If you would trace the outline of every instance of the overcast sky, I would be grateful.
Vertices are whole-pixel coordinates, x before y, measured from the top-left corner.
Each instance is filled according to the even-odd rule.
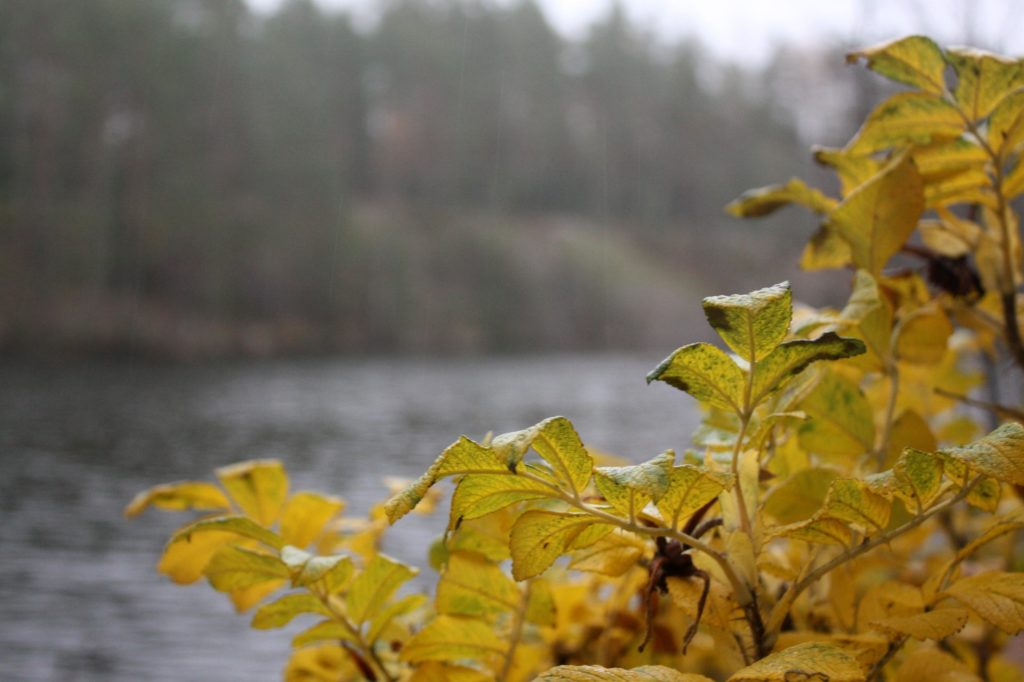
[[[1024,0],[619,0],[639,24],[666,38],[695,35],[720,56],[731,56],[748,63],[758,63],[770,54],[774,45],[781,43],[809,43],[822,39],[832,43],[838,39],[859,44],[878,41],[912,33],[927,33],[945,44],[970,44],[990,46],[1012,54],[1024,53]],[[580,35],[592,21],[607,12],[611,0],[537,0],[555,26],[570,36]],[[363,21],[372,21],[381,0],[316,0],[324,7],[352,10]],[[284,0],[249,0],[250,5],[262,9],[273,9]],[[500,4],[514,0],[488,0]]]

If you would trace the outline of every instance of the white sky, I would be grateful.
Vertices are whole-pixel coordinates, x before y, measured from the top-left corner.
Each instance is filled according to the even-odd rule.
[[[642,26],[667,39],[688,35],[696,36],[718,56],[735,58],[748,63],[761,63],[778,43],[806,44],[822,41],[833,43],[840,41],[861,45],[914,33],[926,33],[944,44],[969,44],[988,47],[1010,54],[1024,53],[1024,2],[1020,0],[619,0],[624,8]],[[537,0],[555,26],[566,35],[575,36],[582,34],[590,23],[607,12],[611,0]],[[361,20],[371,21],[381,4],[379,0],[317,0],[322,7],[352,10]],[[250,5],[259,9],[273,9],[284,0],[249,0]],[[510,0],[488,0],[501,3]]]

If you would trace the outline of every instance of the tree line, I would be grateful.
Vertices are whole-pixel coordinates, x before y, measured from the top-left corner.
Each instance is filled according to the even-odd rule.
[[[685,243],[716,243],[722,206],[737,190],[796,170],[804,153],[765,85],[766,74],[711,60],[694,40],[659,41],[614,6],[578,39],[560,37],[532,0],[504,3],[446,0],[390,0],[369,27],[306,0],[292,0],[264,15],[235,0],[0,0],[0,318],[0,344],[9,349],[67,343],[117,350],[166,337],[209,340],[210,349],[237,347],[237,324],[254,323],[252,345],[273,328],[269,348],[307,347],[364,350],[475,348],[531,344],[487,325],[496,307],[517,316],[556,301],[586,309],[608,293],[592,267],[577,275],[556,274],[586,256],[522,253],[522,238],[551,240],[559,229],[625,239],[655,264]],[[446,301],[443,314],[460,317],[469,331],[450,334],[408,329],[415,296],[466,301],[467,312]],[[554,322],[532,345],[588,346]],[[526,284],[528,263],[537,263],[544,287]],[[506,279],[481,286],[488,273],[503,272]]]

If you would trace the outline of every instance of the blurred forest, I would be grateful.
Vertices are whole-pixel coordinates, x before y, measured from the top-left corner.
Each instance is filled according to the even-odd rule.
[[[825,54],[782,53],[763,71],[712,61],[692,39],[667,44],[631,22],[615,5],[578,40],[559,37],[532,0],[503,3],[409,0],[386,1],[372,27],[358,27],[347,14],[292,0],[270,14],[255,13],[239,0],[0,0],[0,348],[11,355],[132,354],[185,358],[306,352],[464,352],[671,347],[690,340],[700,295],[738,291],[791,277],[811,220],[793,212],[772,223],[744,224],[723,214],[722,205],[747,188],[810,173],[808,129],[821,142],[843,143],[847,120],[837,115],[865,85],[842,67],[842,45]]]

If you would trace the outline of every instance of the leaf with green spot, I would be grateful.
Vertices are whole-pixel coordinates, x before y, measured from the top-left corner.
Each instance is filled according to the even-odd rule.
[[[953,67],[957,77],[957,83],[954,93],[955,100],[970,120],[979,122],[990,114],[997,105],[1011,93],[1024,85],[1024,60],[1010,59],[979,50],[968,48],[952,48],[947,51],[947,60]]]
[[[221,489],[210,483],[194,481],[185,481],[155,486],[138,494],[124,509],[125,517],[135,517],[150,506],[168,510],[230,510],[230,503]]]
[[[388,557],[378,553],[369,564],[352,582],[345,599],[346,614],[351,622],[358,627],[384,606],[395,591],[416,574],[417,570]]]
[[[449,528],[454,529],[462,520],[478,518],[519,502],[557,496],[557,492],[550,486],[540,482],[506,472],[501,474],[473,474],[463,477],[458,484],[452,498],[450,514]]]
[[[217,552],[203,571],[213,588],[219,591],[228,592],[289,578],[288,568],[278,557],[235,546],[228,546]]]
[[[706,343],[696,343],[679,348],[647,375],[647,382],[661,381],[690,394],[695,398],[712,406],[739,412],[742,408],[745,380],[743,370],[721,349]]]
[[[435,605],[438,613],[479,617],[494,617],[500,614],[514,611],[519,605],[521,595],[518,587],[497,565],[474,553],[464,552],[452,552],[449,557],[447,566],[437,586]]]
[[[769,537],[783,537],[818,544],[831,544],[849,547],[853,541],[853,534],[848,524],[835,518],[821,517],[814,517],[802,521],[769,529]]]
[[[854,63],[861,59],[866,60],[868,68],[892,80],[915,87],[934,94],[943,94],[945,87],[944,71],[946,67],[946,61],[942,51],[936,43],[927,37],[919,36],[912,36],[851,52],[846,57],[847,63]]]
[[[799,374],[811,364],[821,360],[836,360],[856,356],[865,352],[865,344],[857,339],[840,337],[833,332],[827,332],[817,339],[809,340],[802,339],[784,342],[755,366],[752,384],[751,407],[757,406],[772,393],[784,387],[789,380]]]
[[[269,629],[282,627],[288,624],[297,616],[310,613],[325,616],[330,616],[328,609],[314,595],[307,593],[295,593],[282,596],[274,601],[264,605],[256,611],[250,626],[256,629]]]
[[[288,567],[291,573],[293,586],[298,587],[305,587],[323,579],[329,593],[347,582],[354,570],[354,566],[350,558],[344,555],[324,556],[317,556],[293,546],[289,545],[283,548],[281,552],[281,558]]]
[[[957,139],[963,132],[965,125],[956,107],[937,95],[919,92],[906,92],[894,95],[880,104],[874,109],[847,148],[852,155],[866,155],[893,148],[900,148],[910,145],[925,145],[937,142]]]
[[[675,458],[675,451],[669,450],[641,464],[621,467],[600,467],[595,469],[594,477],[597,488],[613,508],[622,515],[631,518],[649,502],[657,502],[669,487],[671,473]]]
[[[901,248],[912,233],[925,207],[923,181],[910,157],[904,154],[893,161],[869,181],[852,192],[830,216],[830,223],[849,244],[854,264],[877,276],[891,257]]]
[[[439,480],[447,476],[470,473],[492,472],[497,473],[509,473],[508,467],[492,449],[484,447],[462,435],[460,439],[445,449],[423,475],[385,503],[385,512],[390,523],[394,523],[399,519],[414,509],[429,489]]]
[[[242,511],[262,525],[268,526],[277,521],[287,498],[289,484],[287,475],[281,462],[276,460],[251,460],[220,468],[215,472],[222,485]]]
[[[938,498],[942,491],[942,476],[943,468],[941,459],[929,453],[907,448],[899,457],[893,469],[898,484],[893,492],[907,504],[909,509],[927,509]]]
[[[702,303],[706,319],[732,350],[747,361],[759,360],[767,355],[779,345],[788,331],[792,316],[792,295],[788,281],[745,294],[706,297]]]
[[[973,470],[986,474],[998,480],[1017,485],[1024,485],[1024,427],[1014,421],[1004,424],[981,439],[962,447],[945,449],[941,452],[969,466]]]
[[[819,190],[809,187],[801,180],[792,177],[785,185],[775,185],[752,190],[746,192],[726,206],[726,211],[737,217],[749,218],[766,216],[785,206],[792,204],[802,205],[817,213],[826,214],[836,206],[836,200],[825,195]]]
[[[883,496],[873,491],[867,483],[853,479],[837,479],[831,485],[821,512],[821,516],[846,521],[859,527],[867,533],[881,531],[887,527],[891,512],[891,502]]]
[[[670,475],[669,486],[656,505],[664,520],[671,528],[676,529],[695,512],[709,502],[717,498],[722,491],[732,487],[731,476],[709,471],[692,465],[684,464],[673,468]]]
[[[189,541],[194,534],[210,532],[227,532],[255,540],[275,549],[280,550],[285,544],[282,538],[272,531],[265,528],[246,516],[231,515],[214,517],[199,520],[180,529],[173,534],[168,544]]]
[[[491,624],[484,620],[448,615],[439,615],[418,632],[403,646],[399,655],[402,661],[414,663],[425,661],[451,661],[465,659],[473,659],[487,661],[504,655],[508,647],[507,643],[496,634]]]
[[[798,405],[810,418],[798,428],[798,440],[804,449],[821,454],[843,457],[859,455],[873,447],[875,432],[872,407],[857,385],[845,378],[832,372],[824,372],[816,385]]]
[[[593,467],[593,459],[584,446],[571,422],[564,417],[552,417],[538,424],[537,434],[531,444],[533,448],[551,467],[557,477],[575,493],[581,493],[589,483]]]
[[[593,516],[583,513],[565,513],[542,510],[531,510],[522,514],[516,521],[511,530],[510,537],[510,546],[512,558],[512,575],[517,580],[524,580],[539,575],[552,565],[557,558],[570,549],[574,540],[592,526],[607,526],[596,522]],[[607,533],[613,528],[608,526]]]

